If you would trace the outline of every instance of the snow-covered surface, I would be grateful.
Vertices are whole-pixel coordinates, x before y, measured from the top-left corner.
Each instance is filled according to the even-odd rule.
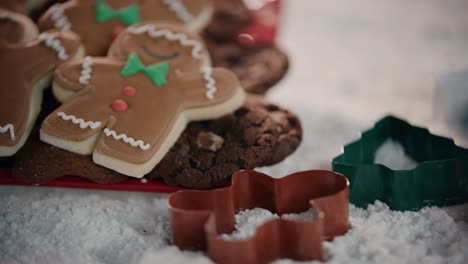
[[[353,228],[344,236],[338,237],[331,242],[325,242],[324,246],[328,259],[327,263],[436,263],[465,263],[468,259],[468,224],[464,222],[456,222],[443,210],[436,208],[425,208],[418,212],[401,212],[389,210],[388,206],[378,201],[363,210],[350,205],[350,222]],[[281,260],[274,263],[279,264],[293,263],[289,260]],[[457,209],[468,211],[468,205]]]
[[[377,150],[374,159],[374,163],[384,165],[393,170],[411,170],[417,167],[418,163],[411,158],[411,157],[407,155],[403,146],[399,142],[389,139],[388,138]]]
[[[268,221],[279,217],[275,214],[265,209],[259,208],[248,210],[244,210],[236,214],[235,219],[236,224],[235,227],[236,230],[231,234],[225,234],[221,237],[226,240],[244,240],[252,237],[255,233],[255,228]]]
[[[249,209],[238,212],[235,216],[235,231],[230,234],[223,234],[222,238],[226,240],[243,240],[248,239],[254,236],[256,228],[269,221],[280,217],[276,214],[262,208],[255,208],[253,209]],[[294,214],[286,214],[282,215],[281,214],[281,218],[294,221],[308,221],[318,216],[315,210],[311,208],[311,209],[300,213]]]
[[[286,1],[284,21],[280,42],[290,54],[292,66],[289,76],[269,95],[271,99],[296,112],[301,118],[305,135],[303,143],[297,152],[281,164],[261,170],[279,177],[298,170],[330,167],[330,159],[339,154],[342,145],[358,138],[358,132],[371,126],[384,115],[391,112],[417,125],[433,127],[432,117],[434,80],[441,74],[468,69],[468,2],[464,0],[313,0]],[[202,253],[182,252],[168,243],[170,235],[167,208],[167,198],[152,194],[16,187],[0,187],[0,263],[48,263],[150,264],[155,263],[211,263]],[[378,203],[366,209],[350,207],[350,219],[353,229],[346,235],[326,244],[332,263],[467,263],[468,233],[468,205],[441,209],[437,208],[424,209],[418,212],[395,212]]]

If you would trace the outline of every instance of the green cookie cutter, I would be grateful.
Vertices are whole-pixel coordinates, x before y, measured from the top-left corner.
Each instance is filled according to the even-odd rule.
[[[425,128],[415,127],[404,121],[392,116],[387,116],[376,123],[373,128],[362,133],[361,139],[345,146],[342,154],[332,160],[333,170],[346,176],[350,182],[350,202],[357,206],[362,207],[377,200],[387,203],[392,210],[418,210],[425,206],[442,206],[456,204],[468,201],[468,150],[455,145],[451,139],[433,135]],[[418,166],[411,170],[393,170],[383,165],[374,163],[374,155],[378,148],[388,139],[399,142],[403,147],[407,155],[418,162]]]

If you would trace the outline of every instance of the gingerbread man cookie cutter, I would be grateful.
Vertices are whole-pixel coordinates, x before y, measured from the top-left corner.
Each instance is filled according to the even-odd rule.
[[[50,83],[53,72],[58,65],[81,58],[83,54],[79,39],[74,33],[46,32],[39,34],[34,24],[25,16],[2,9],[0,9],[0,56],[2,60],[2,66],[0,70],[0,76],[3,83],[0,89],[0,157],[6,157],[14,155],[24,144],[30,133],[41,108],[42,92]]]
[[[225,188],[205,191],[185,190],[177,192],[169,197],[169,206],[171,218],[172,236],[174,244],[183,249],[205,250],[210,258],[217,263],[267,263],[279,258],[290,258],[296,260],[323,260],[322,243],[324,239],[331,239],[336,236],[346,233],[349,227],[348,220],[348,180],[343,175],[327,171],[305,171],[292,174],[280,179],[275,179],[267,175],[250,170],[245,170],[234,173],[231,186]],[[275,219],[265,223],[256,229],[256,234],[252,238],[244,240],[226,240],[222,238],[221,234],[231,233],[234,229],[234,214],[240,210],[256,208],[264,208],[280,215],[305,211],[312,208],[319,212],[317,217],[311,220],[299,221],[284,219]]]
[[[53,5],[39,20],[39,29],[44,30],[54,28],[65,32],[72,31],[78,34],[83,40],[88,55],[97,56],[105,55],[114,37],[125,27],[148,21],[162,21],[180,23],[184,25],[192,31],[199,32],[207,25],[213,12],[213,6],[210,0],[98,0],[94,1],[78,0],[72,0],[65,3]]]
[[[234,73],[222,68],[211,68],[209,55],[200,37],[180,25],[163,23],[147,23],[130,27],[118,37],[111,47],[107,58],[97,58],[87,57],[81,61],[65,65],[56,71],[54,82],[54,93],[66,102],[46,118],[42,124],[40,135],[42,141],[63,149],[83,155],[92,155],[95,163],[116,171],[125,175],[139,178],[150,172],[159,162],[175,142],[189,121],[215,119],[232,112],[244,103],[245,93]]]
[[[425,128],[415,127],[404,121],[392,116],[387,116],[375,124],[374,128],[363,132],[360,139],[345,146],[342,154],[332,160],[333,170],[346,175],[350,182],[350,200],[353,204],[362,207],[377,200],[387,203],[393,210],[418,210],[425,206],[435,206],[451,205],[466,202],[468,198],[468,150],[456,146],[451,139],[433,135]],[[394,170],[386,166],[374,163],[374,156],[381,145],[389,139],[400,142],[407,154],[418,162],[417,168],[406,170]]]

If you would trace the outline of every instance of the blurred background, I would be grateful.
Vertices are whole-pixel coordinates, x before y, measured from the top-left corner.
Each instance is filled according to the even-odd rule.
[[[340,153],[341,146],[357,138],[360,130],[372,127],[375,122],[386,114],[393,114],[413,124],[428,127],[432,132],[456,138],[457,144],[467,147],[468,133],[460,127],[468,105],[468,15],[468,0],[416,0],[412,1],[400,0],[295,0],[283,1],[281,26],[278,41],[290,56],[291,68],[285,79],[268,94],[271,99],[299,114],[304,127],[304,140],[299,150],[286,161],[304,169],[313,166],[328,167],[330,158]],[[287,166],[281,164],[265,170],[281,174]],[[313,164],[304,164],[303,160],[310,160]],[[303,157],[296,163],[294,157]]]

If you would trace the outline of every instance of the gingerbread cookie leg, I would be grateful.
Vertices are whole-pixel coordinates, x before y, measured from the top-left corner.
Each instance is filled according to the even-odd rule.
[[[89,102],[96,99],[92,95],[91,87],[80,91],[79,95],[70,100],[70,104],[63,105],[51,114],[43,121],[40,133],[40,139],[45,142],[57,147],[68,150],[75,153],[85,155],[89,155],[93,152],[97,139],[101,133],[101,129],[106,126],[109,120],[109,116],[104,106],[96,103],[92,112],[89,111]]]

